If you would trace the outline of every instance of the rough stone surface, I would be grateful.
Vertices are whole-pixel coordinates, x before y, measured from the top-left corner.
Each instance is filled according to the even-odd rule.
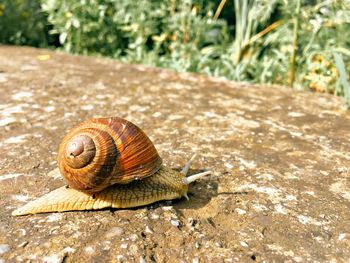
[[[247,85],[191,74],[178,74],[163,70],[134,65],[126,65],[111,60],[68,55],[28,48],[0,47],[0,206],[0,261],[9,262],[23,261],[70,262],[84,261],[139,262],[224,262],[247,261],[347,261],[350,256],[350,152],[350,116],[339,99],[332,96],[292,91],[286,88]],[[190,191],[190,200],[169,201],[135,209],[56,213],[14,217],[10,216],[13,209],[64,184],[61,178],[52,177],[49,172],[56,167],[57,146],[68,129],[82,120],[99,116],[120,116],[138,124],[153,140],[166,165],[179,169],[196,151],[198,156],[190,173],[206,169],[212,170],[214,174],[193,184]]]

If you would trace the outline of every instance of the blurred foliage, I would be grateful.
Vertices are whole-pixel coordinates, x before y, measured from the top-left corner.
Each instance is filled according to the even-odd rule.
[[[54,43],[54,37],[48,35],[49,26],[46,18],[46,14],[42,12],[40,3],[39,1],[21,0],[0,0],[0,43],[22,45],[27,45],[47,47],[49,43]]]
[[[307,89],[335,94],[344,97],[350,106],[350,99],[344,79],[349,78],[350,63],[350,0],[299,0],[295,1],[281,0],[140,0],[36,0],[6,0],[0,6],[0,28],[2,33],[0,41],[5,43],[24,44],[39,46],[49,46],[53,44],[69,52],[96,55],[108,56],[132,63],[141,63],[183,71],[198,72],[214,76],[223,76],[232,80],[290,85],[298,89]],[[340,55],[343,67],[341,77],[339,71],[340,59],[336,64],[334,53]],[[60,42],[56,43],[46,37],[48,33]],[[297,13],[299,1],[302,6]]]

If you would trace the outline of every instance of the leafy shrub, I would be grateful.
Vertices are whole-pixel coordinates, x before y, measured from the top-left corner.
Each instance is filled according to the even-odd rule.
[[[48,25],[45,14],[42,12],[39,1],[23,0],[2,0],[0,3],[0,43],[23,45],[42,46],[47,46],[50,42],[54,42],[54,37],[50,37],[48,34]]]
[[[228,39],[227,28],[225,21],[213,21],[211,8],[199,10],[199,4],[194,4],[190,1],[150,1],[146,0],[134,1],[127,0],[89,1],[78,1],[68,0],[60,1],[44,0],[42,7],[49,14],[48,19],[54,26],[52,33],[60,34],[60,41],[66,51],[75,53],[92,54],[98,54],[115,57],[130,62],[143,63],[172,68],[176,70],[186,70],[200,72],[205,69],[208,62],[216,64],[215,57],[205,56],[203,49],[209,46],[224,46]]]

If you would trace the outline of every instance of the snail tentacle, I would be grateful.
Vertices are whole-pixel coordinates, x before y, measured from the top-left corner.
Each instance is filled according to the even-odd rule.
[[[196,157],[197,156],[195,153],[185,165],[181,171],[180,173],[181,173],[185,176],[182,180],[182,182],[184,185],[188,185],[193,182],[205,176],[210,174],[212,172],[208,171],[204,172],[192,175],[193,176],[186,177],[186,176],[193,161]],[[187,192],[186,191],[183,195],[183,197],[185,197],[188,202],[189,198],[187,194]]]
[[[195,153],[185,165],[181,171],[181,173],[185,176],[186,176],[191,165],[193,161],[196,157],[196,155]]]
[[[192,175],[193,176],[185,177],[183,179],[183,183],[187,185],[205,176],[210,174],[212,172],[208,171],[207,171],[200,173]],[[196,157],[197,156],[195,153],[185,165],[181,171],[180,173],[181,173],[185,176],[186,176],[193,161]],[[187,200],[189,198],[185,196]]]
[[[186,185],[188,185],[193,182],[210,174],[211,174],[211,171],[204,171],[206,172],[202,172],[197,174],[192,175],[188,177],[183,178],[183,183]]]

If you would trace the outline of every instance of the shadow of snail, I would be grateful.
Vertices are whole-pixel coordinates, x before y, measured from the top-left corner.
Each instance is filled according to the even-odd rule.
[[[88,120],[76,126],[65,136],[60,144],[58,152],[58,164],[59,168],[54,170],[53,173],[61,173],[68,185],[59,188],[13,211],[13,216],[50,212],[58,212],[78,210],[94,210],[108,208],[130,208],[147,205],[159,201],[177,199],[183,197],[187,198],[188,187],[190,183],[209,174],[209,171],[203,172],[187,177],[188,170],[195,156],[192,157],[180,172],[164,166],[158,153],[153,144],[145,133],[134,124],[121,118],[113,117],[109,118],[97,118]]]

